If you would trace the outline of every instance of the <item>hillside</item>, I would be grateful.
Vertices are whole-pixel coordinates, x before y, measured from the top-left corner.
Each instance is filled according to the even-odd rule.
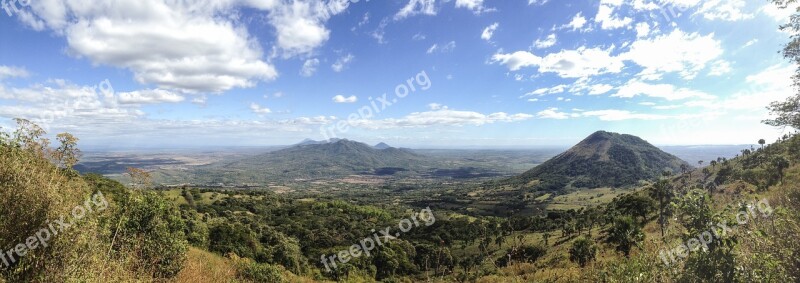
[[[522,174],[504,181],[507,184],[518,185],[535,188],[541,190],[561,190],[567,187],[576,188],[620,187],[636,185],[638,181],[654,179],[665,170],[680,172],[682,165],[689,166],[686,162],[657,148],[641,138],[635,136],[602,131],[598,131],[565,152]]]

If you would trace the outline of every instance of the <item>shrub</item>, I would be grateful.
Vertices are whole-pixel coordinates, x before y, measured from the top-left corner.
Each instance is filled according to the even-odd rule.
[[[585,267],[589,262],[594,261],[596,254],[597,249],[592,241],[584,237],[582,237],[575,241],[569,251],[570,261],[578,263],[581,267]]]

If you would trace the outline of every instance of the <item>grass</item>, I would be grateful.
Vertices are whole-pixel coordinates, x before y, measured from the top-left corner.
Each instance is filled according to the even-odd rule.
[[[622,189],[599,188],[597,189],[589,189],[573,192],[569,194],[556,196],[550,202],[547,207],[548,210],[561,210],[578,209],[585,207],[595,206],[611,202],[614,197],[630,192],[630,190]]]
[[[209,282],[219,283],[228,282],[239,282],[236,278],[236,270],[230,260],[206,251],[191,247],[187,254],[187,261],[185,267],[173,281],[178,283]]]

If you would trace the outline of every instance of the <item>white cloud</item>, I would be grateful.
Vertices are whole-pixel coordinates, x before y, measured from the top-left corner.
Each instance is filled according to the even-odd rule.
[[[589,95],[599,95],[607,93],[611,91],[614,87],[610,85],[606,84],[596,84],[589,87]]]
[[[607,73],[619,73],[624,66],[623,62],[610,55],[611,49],[605,50],[598,48],[593,48],[589,49],[582,47],[575,50],[563,50],[558,53],[552,53],[545,56],[539,66],[539,72],[553,72],[564,78],[577,78],[590,76]]]
[[[24,77],[30,76],[26,69],[17,67],[0,65],[0,80],[7,78]]]
[[[646,37],[650,34],[651,29],[649,24],[645,22],[639,22],[641,23],[637,23],[635,28],[637,32],[637,38],[641,38]]]
[[[430,110],[436,110],[447,109],[448,107],[438,103],[431,103],[427,105]]]
[[[358,101],[357,97],[353,95],[346,97],[342,95],[337,95],[332,98],[332,100],[336,103],[354,103]]]
[[[528,0],[528,5],[530,5],[541,6],[546,4],[551,0]]]
[[[320,62],[319,59],[313,58],[314,59],[309,59],[305,61],[300,71],[300,75],[305,77],[309,77],[316,73],[317,69],[318,66]]]
[[[355,59],[354,55],[348,53],[348,54],[341,57],[333,64],[332,64],[331,68],[336,72],[340,72],[344,70],[346,66],[350,63]]]
[[[482,33],[481,36],[482,39],[487,41],[491,41],[492,38],[494,33],[499,26],[499,23],[496,22],[491,25],[485,28]]]
[[[586,47],[581,47],[576,50],[563,50],[557,53],[552,53],[542,58],[526,51],[520,51],[510,54],[504,54],[500,53],[493,55],[491,62],[506,65],[510,70],[515,71],[525,67],[538,66],[541,73],[552,72],[564,78],[579,78],[608,73],[619,73],[625,65],[619,58],[610,55],[611,49],[605,50],[598,48],[587,49]]]
[[[562,27],[567,28],[571,28],[573,31],[578,30],[584,27],[588,21],[587,20],[583,15],[582,17],[582,12],[580,12],[574,16],[570,23],[569,23]]]
[[[621,1],[601,1],[597,14],[594,21],[600,24],[601,28],[605,30],[609,30],[621,28],[630,25],[632,21],[630,17],[618,18],[614,13],[615,6],[621,5]]]
[[[707,93],[686,88],[678,88],[673,85],[667,84],[651,84],[633,79],[619,88],[618,92],[612,95],[612,97],[631,98],[642,95],[643,96],[661,98],[668,100],[678,100],[690,98],[710,99],[714,99],[715,97]]]
[[[276,28],[277,34],[277,45],[283,52],[284,57],[290,57],[303,54],[310,54],[317,48],[322,45],[329,39],[330,31],[325,27],[325,23],[333,16],[342,13],[348,6],[351,1],[345,0],[315,1],[303,1],[299,0],[283,1],[268,1],[266,6],[270,6],[268,17],[270,24]]]
[[[760,10],[761,12],[770,17],[776,21],[782,23],[787,22],[792,14],[796,12],[798,7],[800,7],[800,3],[794,3],[790,5],[786,8],[780,8],[776,5],[772,3],[766,3]]]
[[[660,78],[663,73],[677,72],[685,79],[693,79],[710,62],[721,56],[723,52],[720,42],[714,39],[714,33],[702,37],[697,33],[688,34],[676,29],[672,33],[649,39],[640,39],[631,44],[628,52],[619,56],[626,60],[630,60],[644,68],[640,75],[645,78]]]
[[[432,54],[438,52],[442,53],[446,53],[451,51],[455,49],[456,45],[455,41],[452,41],[442,46],[437,45],[439,44],[434,44],[425,52],[428,54]]]
[[[510,54],[506,54],[498,53],[492,56],[491,62],[495,63],[499,63],[506,66],[512,71],[517,71],[522,68],[539,65],[542,60],[542,58],[531,53],[526,51],[518,51]]]
[[[538,112],[536,116],[539,118],[544,119],[553,119],[560,120],[567,119],[569,118],[569,114],[562,112],[558,112],[559,108],[549,108],[542,111]]]
[[[468,9],[472,11],[476,14],[479,14],[484,12],[494,10],[492,9],[488,9],[484,7],[484,0],[456,0],[455,5],[456,8],[464,8]]]
[[[254,113],[259,114],[268,114],[272,112],[269,108],[266,108],[259,105],[255,103],[251,103],[250,108]]]
[[[757,39],[753,39],[745,43],[742,48],[750,47],[751,46],[759,42],[759,40]]]
[[[184,97],[178,94],[169,91],[158,89],[152,90],[142,90],[138,91],[128,92],[119,93],[119,103],[124,104],[148,104],[171,103],[176,103],[184,101],[186,99]]]
[[[709,73],[710,76],[721,76],[725,74],[730,73],[732,70],[730,62],[723,60],[717,60],[712,63],[710,72]]]
[[[419,14],[430,15],[436,15],[436,10],[435,8],[436,0],[410,0],[394,17],[395,20],[401,20],[405,18]]]
[[[746,8],[746,2],[742,0],[708,0],[698,9],[697,13],[703,15],[705,19],[712,20],[735,21],[745,20],[754,18],[753,14],[746,13],[742,10]]]
[[[417,127],[446,126],[480,126],[488,124],[517,122],[531,119],[535,116],[528,114],[510,114],[503,112],[484,114],[476,112],[453,110],[445,108],[424,112],[418,112],[412,113],[402,118],[396,119],[372,120],[363,119],[350,121],[352,126],[370,129],[412,128]]]
[[[584,117],[595,117],[603,121],[612,121],[635,120],[660,120],[672,118],[670,116],[649,114],[645,114],[637,113],[625,110],[616,110],[610,109],[608,110],[602,110],[590,111],[582,112],[580,115]]]
[[[129,69],[139,83],[156,85],[161,88],[192,92],[220,92],[235,88],[253,87],[257,81],[269,81],[275,79],[278,74],[274,67],[262,58],[263,52],[256,39],[250,35],[244,26],[226,17],[216,16],[230,13],[235,4],[231,1],[212,2],[208,1],[186,6],[174,1],[140,0],[98,1],[84,0],[32,1],[29,9],[21,10],[21,20],[35,29],[52,29],[56,35],[65,37],[69,54],[86,58],[93,63]]]
[[[550,34],[544,39],[538,39],[534,42],[534,46],[539,49],[549,48],[550,47],[554,46],[557,42],[556,34]]]
[[[533,95],[542,96],[549,94],[553,94],[562,93],[566,91],[567,85],[558,85],[553,87],[547,88],[541,88],[525,94],[521,97],[535,96]]]

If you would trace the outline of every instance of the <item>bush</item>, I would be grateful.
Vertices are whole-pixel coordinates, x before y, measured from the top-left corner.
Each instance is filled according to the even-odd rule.
[[[264,282],[277,283],[288,282],[282,277],[283,270],[279,266],[262,263],[258,263],[250,261],[240,261],[237,265],[237,271],[239,279],[255,282]]]
[[[114,250],[122,254],[129,253],[136,255],[138,264],[135,268],[147,273],[156,278],[170,278],[176,275],[184,266],[188,244],[184,233],[186,226],[175,206],[156,192],[135,192],[123,203],[111,223],[120,228],[115,230],[112,240]]]
[[[589,262],[594,261],[596,254],[597,249],[592,241],[584,237],[582,237],[575,241],[569,251],[570,257],[570,261],[578,263],[581,267],[585,267]]]

